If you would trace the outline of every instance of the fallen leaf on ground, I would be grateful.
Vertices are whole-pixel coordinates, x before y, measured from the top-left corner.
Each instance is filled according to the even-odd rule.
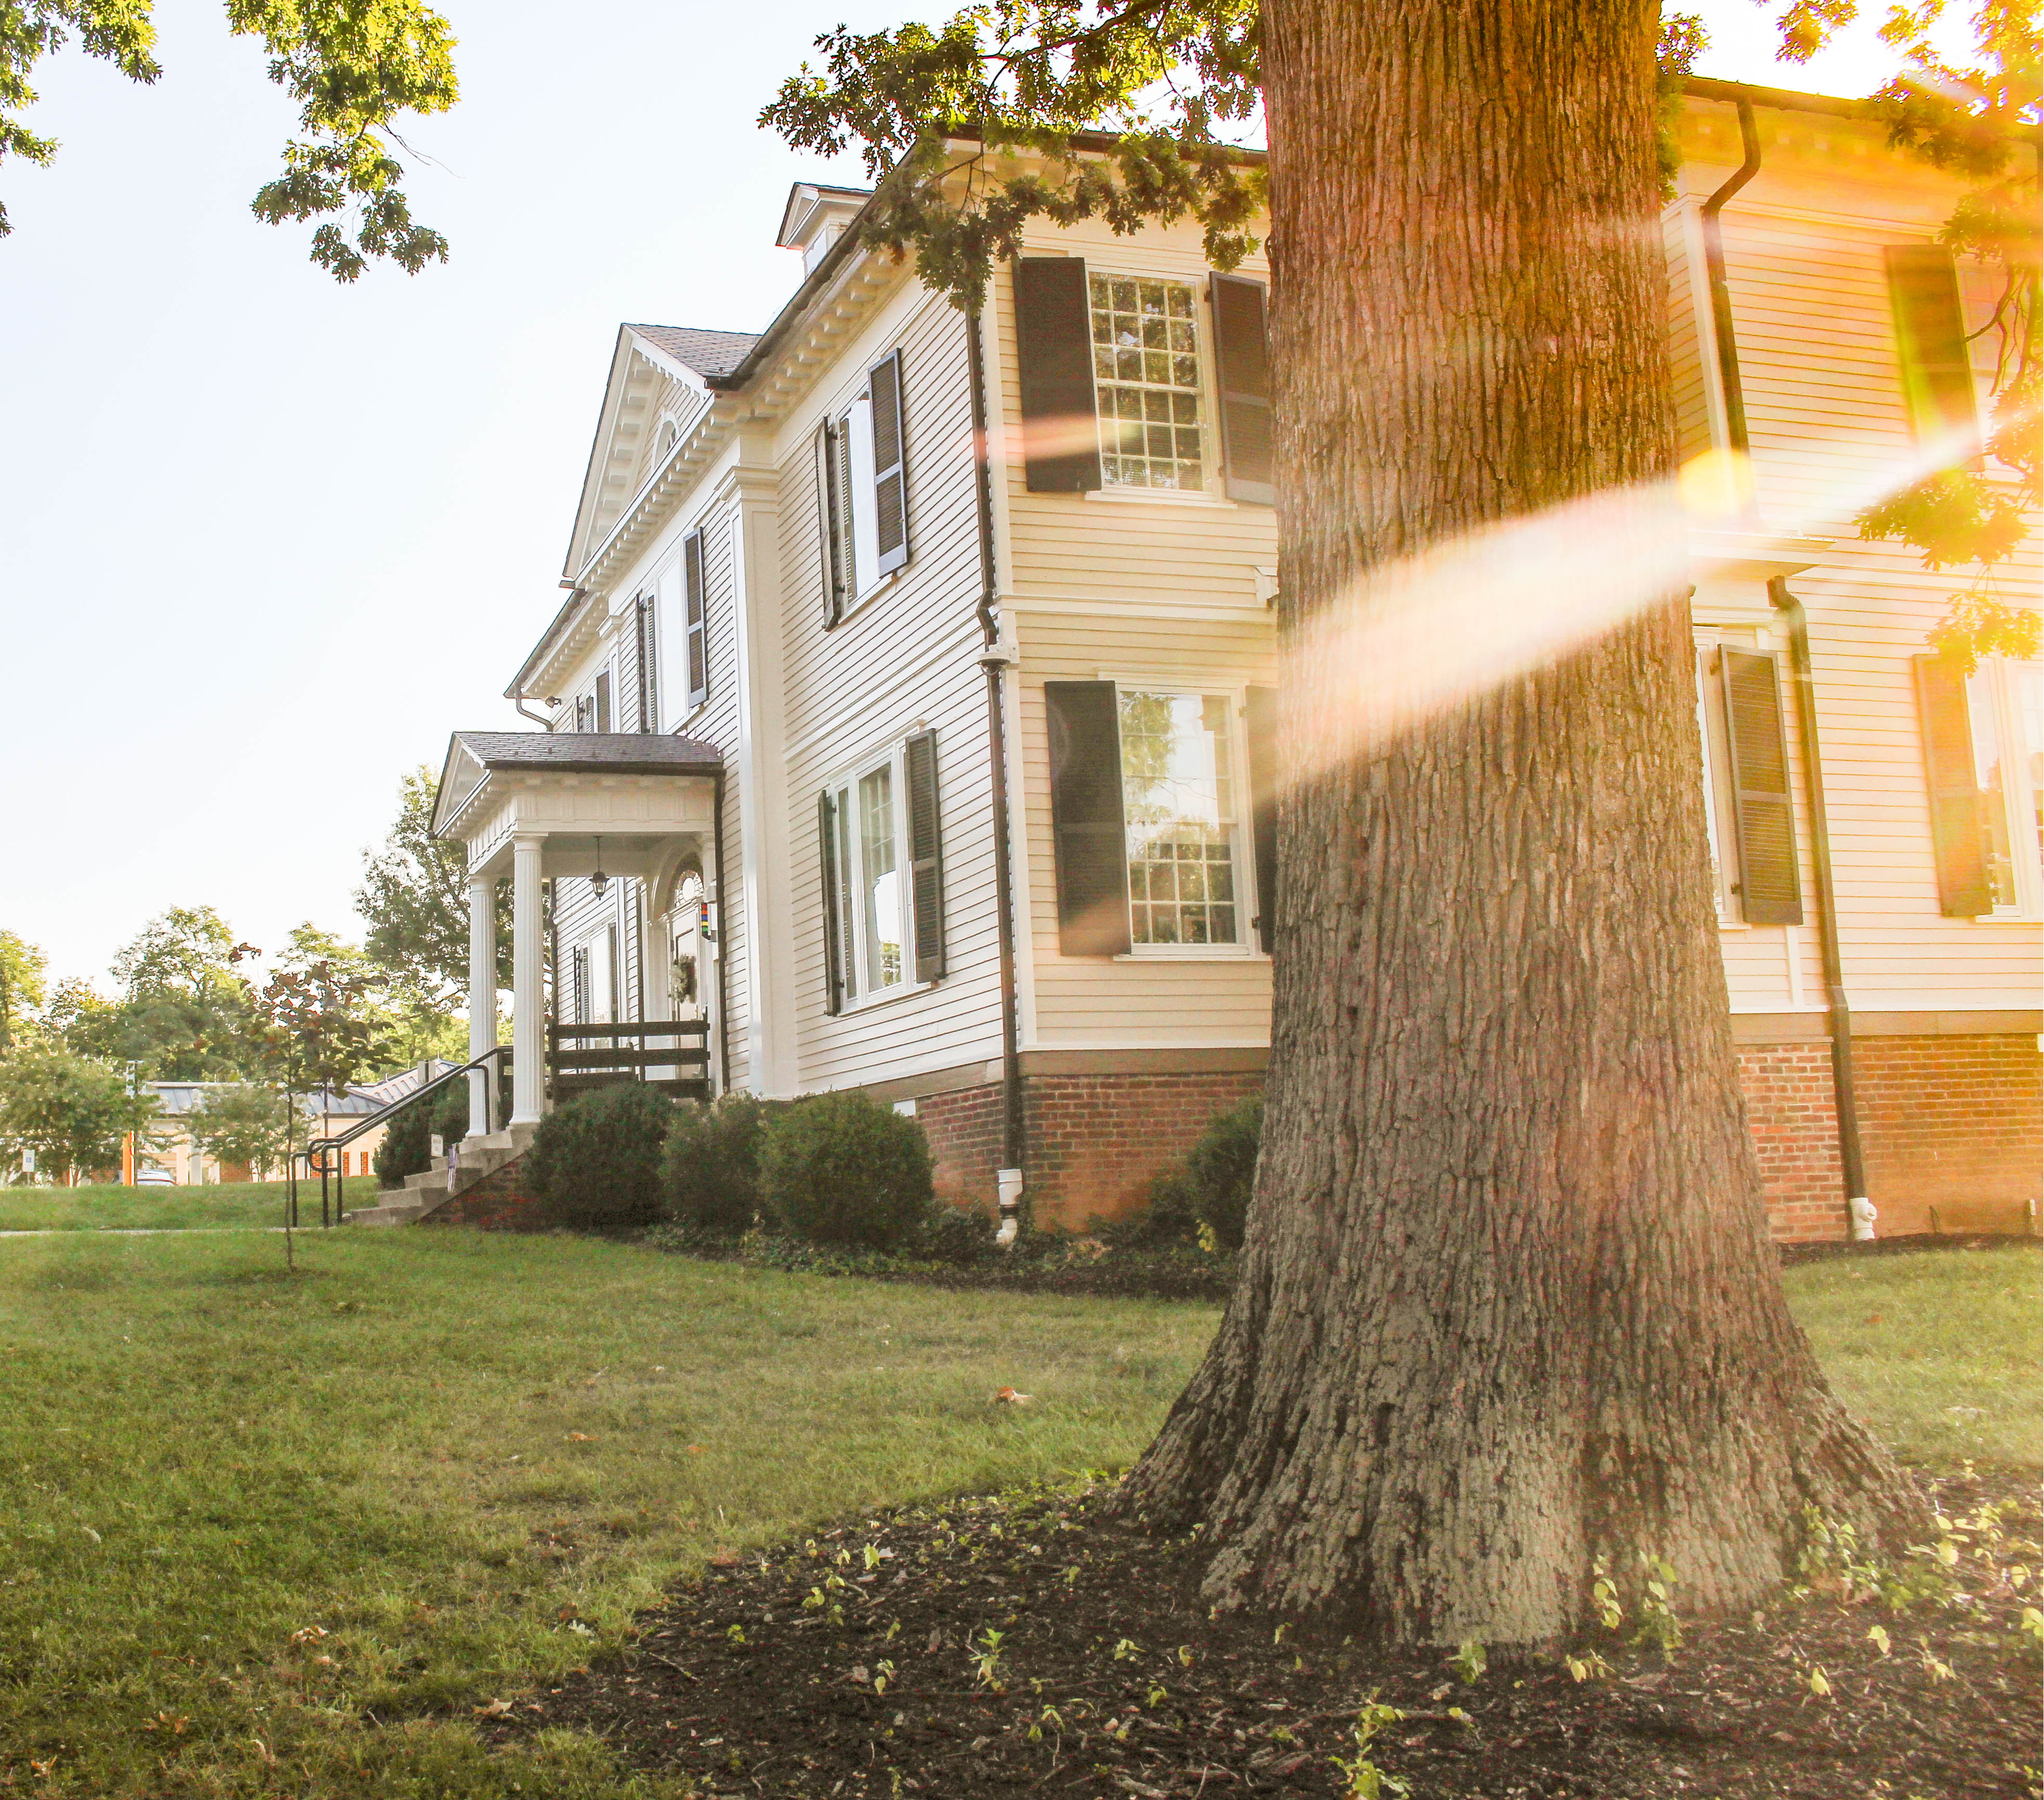
[[[477,1716],[495,1717],[505,1716],[512,1711],[512,1703],[505,1699],[493,1699],[486,1705],[474,1707],[471,1711]]]
[[[992,1398],[994,1404],[1018,1406],[1031,1404],[1034,1398],[1032,1395],[1019,1392],[1011,1387],[1004,1387]]]

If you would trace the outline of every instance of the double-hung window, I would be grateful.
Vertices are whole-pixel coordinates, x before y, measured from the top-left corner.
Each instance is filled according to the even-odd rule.
[[[1199,348],[1197,293],[1191,283],[1174,280],[1093,273],[1089,277],[1090,319],[1103,483],[1108,487],[1201,490],[1207,485],[1204,387]]]
[[[869,368],[864,388],[820,427],[816,445],[826,626],[832,625],[909,560],[905,410],[902,353],[897,349]]]
[[[1917,684],[1931,810],[1933,844],[1942,911],[1952,917],[2037,917],[2044,913],[2044,663],[2004,658],[1987,658],[1968,676],[1937,656],[1916,659]]]
[[[1171,276],[1090,270],[1082,258],[1026,256],[1016,265],[1014,294],[1021,417],[1028,487],[1032,492],[1091,492],[1106,489],[1211,492],[1216,471],[1228,498],[1267,504],[1273,499],[1269,368],[1264,285],[1247,278],[1213,272],[1197,282]]]
[[[1233,946],[1243,940],[1239,872],[1242,860],[1236,810],[1238,787],[1231,698],[1224,694],[1124,689],[1117,694],[1132,946]]]
[[[935,735],[926,731],[865,763],[825,788],[818,805],[828,998],[832,1012],[910,985],[936,982],[943,973],[942,887]]]
[[[1061,950],[1068,956],[1239,956],[1255,944],[1269,949],[1274,930],[1276,771],[1274,693],[1266,687],[1222,693],[1159,683],[1055,681],[1045,683]]]

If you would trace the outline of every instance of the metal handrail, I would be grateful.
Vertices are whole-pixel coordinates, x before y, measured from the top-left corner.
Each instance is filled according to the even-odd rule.
[[[305,1151],[309,1171],[318,1172],[321,1182],[322,1228],[329,1225],[328,1181],[332,1179],[332,1222],[339,1224],[344,1215],[344,1167],[338,1155],[344,1146],[387,1121],[397,1113],[424,1100],[471,1073],[482,1071],[488,1083],[486,1117],[494,1121],[501,1091],[502,1071],[491,1066],[510,1060],[513,1046],[500,1044],[480,1056],[436,1076],[342,1131],[308,1142]],[[296,1225],[295,1194],[292,1194],[292,1224]]]

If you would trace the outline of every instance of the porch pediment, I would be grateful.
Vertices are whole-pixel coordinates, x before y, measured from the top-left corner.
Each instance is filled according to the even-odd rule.
[[[514,838],[543,839],[547,874],[590,873],[600,857],[609,873],[654,873],[679,836],[706,837],[713,832],[716,793],[722,768],[722,752],[714,744],[658,733],[456,732],[451,738],[432,823],[432,834],[463,843],[472,875],[493,872],[508,859]]]

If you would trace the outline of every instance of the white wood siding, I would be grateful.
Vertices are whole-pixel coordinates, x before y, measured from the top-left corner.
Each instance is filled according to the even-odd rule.
[[[1911,665],[1968,571],[1926,572],[1906,545],[1858,542],[1854,514],[1908,474],[1916,449],[1907,415],[1882,254],[1884,245],[1933,240],[1963,186],[1885,149],[1878,125],[1759,108],[1762,171],[1723,210],[1727,277],[1754,455],[1758,503],[1768,529],[1835,540],[1817,565],[1789,582],[1808,609],[1848,998],[1857,1011],[2034,1010],[2039,1002],[2040,927],[2034,921],[1946,919],[1938,910],[1928,801]],[[1685,124],[1685,147],[1711,161],[1684,169],[1685,189],[1706,194],[1737,160],[1735,118],[1729,104],[1696,102]],[[1727,933],[1727,965],[1735,1009],[1774,1010],[1758,943],[1739,946]],[[2034,532],[2008,588],[2034,599],[2040,571]],[[1814,955],[1815,912],[1800,786],[1797,823],[1805,845],[1806,937]],[[1823,990],[1806,974],[1808,1002],[1821,1003]]]

